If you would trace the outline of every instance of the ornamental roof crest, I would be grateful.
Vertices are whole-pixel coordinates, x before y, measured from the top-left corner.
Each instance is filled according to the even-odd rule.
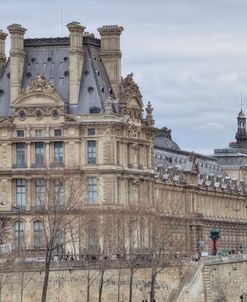
[[[133,73],[129,73],[125,78],[122,78],[122,87],[121,91],[120,98],[122,102],[126,102],[133,96],[135,96],[142,104],[142,96],[140,92],[139,86],[137,85],[133,79]]]
[[[60,98],[60,97],[54,85],[51,84],[44,74],[38,74],[32,81],[30,86],[24,87],[21,92],[22,95],[24,95],[36,92],[42,92],[55,95],[56,96]]]

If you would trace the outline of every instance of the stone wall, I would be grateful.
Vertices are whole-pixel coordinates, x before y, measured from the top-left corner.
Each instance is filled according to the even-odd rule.
[[[99,274],[99,270],[95,269],[85,269],[75,264],[70,266],[71,262],[68,262],[68,265],[61,263],[54,265],[50,274],[49,285],[47,297],[47,302],[59,301],[60,302],[87,302],[87,289],[88,279],[93,280],[90,290],[90,296],[89,301],[94,302],[98,301]],[[24,267],[18,266],[17,272],[9,272],[1,273],[0,284],[5,283],[2,290],[0,302],[15,302],[19,301],[32,302],[40,302],[44,275],[41,264],[35,265],[31,264]],[[103,292],[103,298],[102,302],[112,302],[116,301],[124,302],[128,301],[129,287],[129,270],[123,267],[121,270],[117,269],[106,270],[105,275],[105,282]],[[156,301],[166,301],[172,290],[179,286],[180,272],[179,268],[172,268],[167,271],[161,272],[158,276],[156,288]],[[149,301],[150,283],[151,272],[150,268],[146,268],[137,270],[134,275],[133,288],[133,302]]]

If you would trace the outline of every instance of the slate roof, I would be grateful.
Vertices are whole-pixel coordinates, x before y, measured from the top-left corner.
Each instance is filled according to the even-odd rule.
[[[155,148],[165,149],[180,150],[179,146],[172,140],[171,134],[171,130],[165,127],[164,127],[160,129],[159,130],[157,134],[154,142]]]
[[[112,89],[105,69],[99,54],[100,46],[100,40],[95,38],[91,35],[85,35],[83,39],[84,55],[84,61],[81,80],[78,104],[74,105],[69,104],[69,37],[59,38],[25,39],[24,44],[25,58],[22,83],[22,88],[30,85],[33,79],[39,74],[44,74],[49,81],[55,86],[59,94],[68,106],[68,112],[72,114],[88,114],[92,112],[100,112],[104,111],[104,102],[108,96],[113,96]],[[0,116],[3,117],[11,115],[10,100],[9,60],[1,76],[0,74]]]

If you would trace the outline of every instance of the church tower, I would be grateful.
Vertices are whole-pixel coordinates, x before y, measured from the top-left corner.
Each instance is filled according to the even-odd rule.
[[[246,147],[247,145],[247,141],[246,124],[246,117],[241,107],[241,110],[238,115],[237,119],[238,127],[236,135],[236,139],[239,147]]]

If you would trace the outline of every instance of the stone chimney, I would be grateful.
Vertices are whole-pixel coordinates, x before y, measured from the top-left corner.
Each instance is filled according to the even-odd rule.
[[[83,34],[85,27],[81,26],[80,23],[76,22],[72,22],[66,25],[70,33],[70,38],[69,61],[70,83],[69,92],[70,90],[70,104],[76,104],[78,103],[80,88],[80,84],[83,66],[84,53],[83,50]]]
[[[5,40],[7,36],[7,34],[0,30],[0,75],[6,63],[5,48]]]
[[[101,36],[101,47],[100,54],[106,70],[113,90],[115,97],[119,98],[120,94],[121,80],[121,57],[122,55],[120,45],[120,37],[122,30],[123,32],[123,28],[116,25],[109,25],[98,28],[98,30]]]
[[[21,88],[21,84],[24,64],[24,59],[25,55],[24,50],[24,35],[26,31],[27,30],[20,25],[18,24],[13,24],[9,26],[8,25],[8,29],[10,34],[11,41],[10,60],[10,95],[11,103],[17,98],[20,92]]]

